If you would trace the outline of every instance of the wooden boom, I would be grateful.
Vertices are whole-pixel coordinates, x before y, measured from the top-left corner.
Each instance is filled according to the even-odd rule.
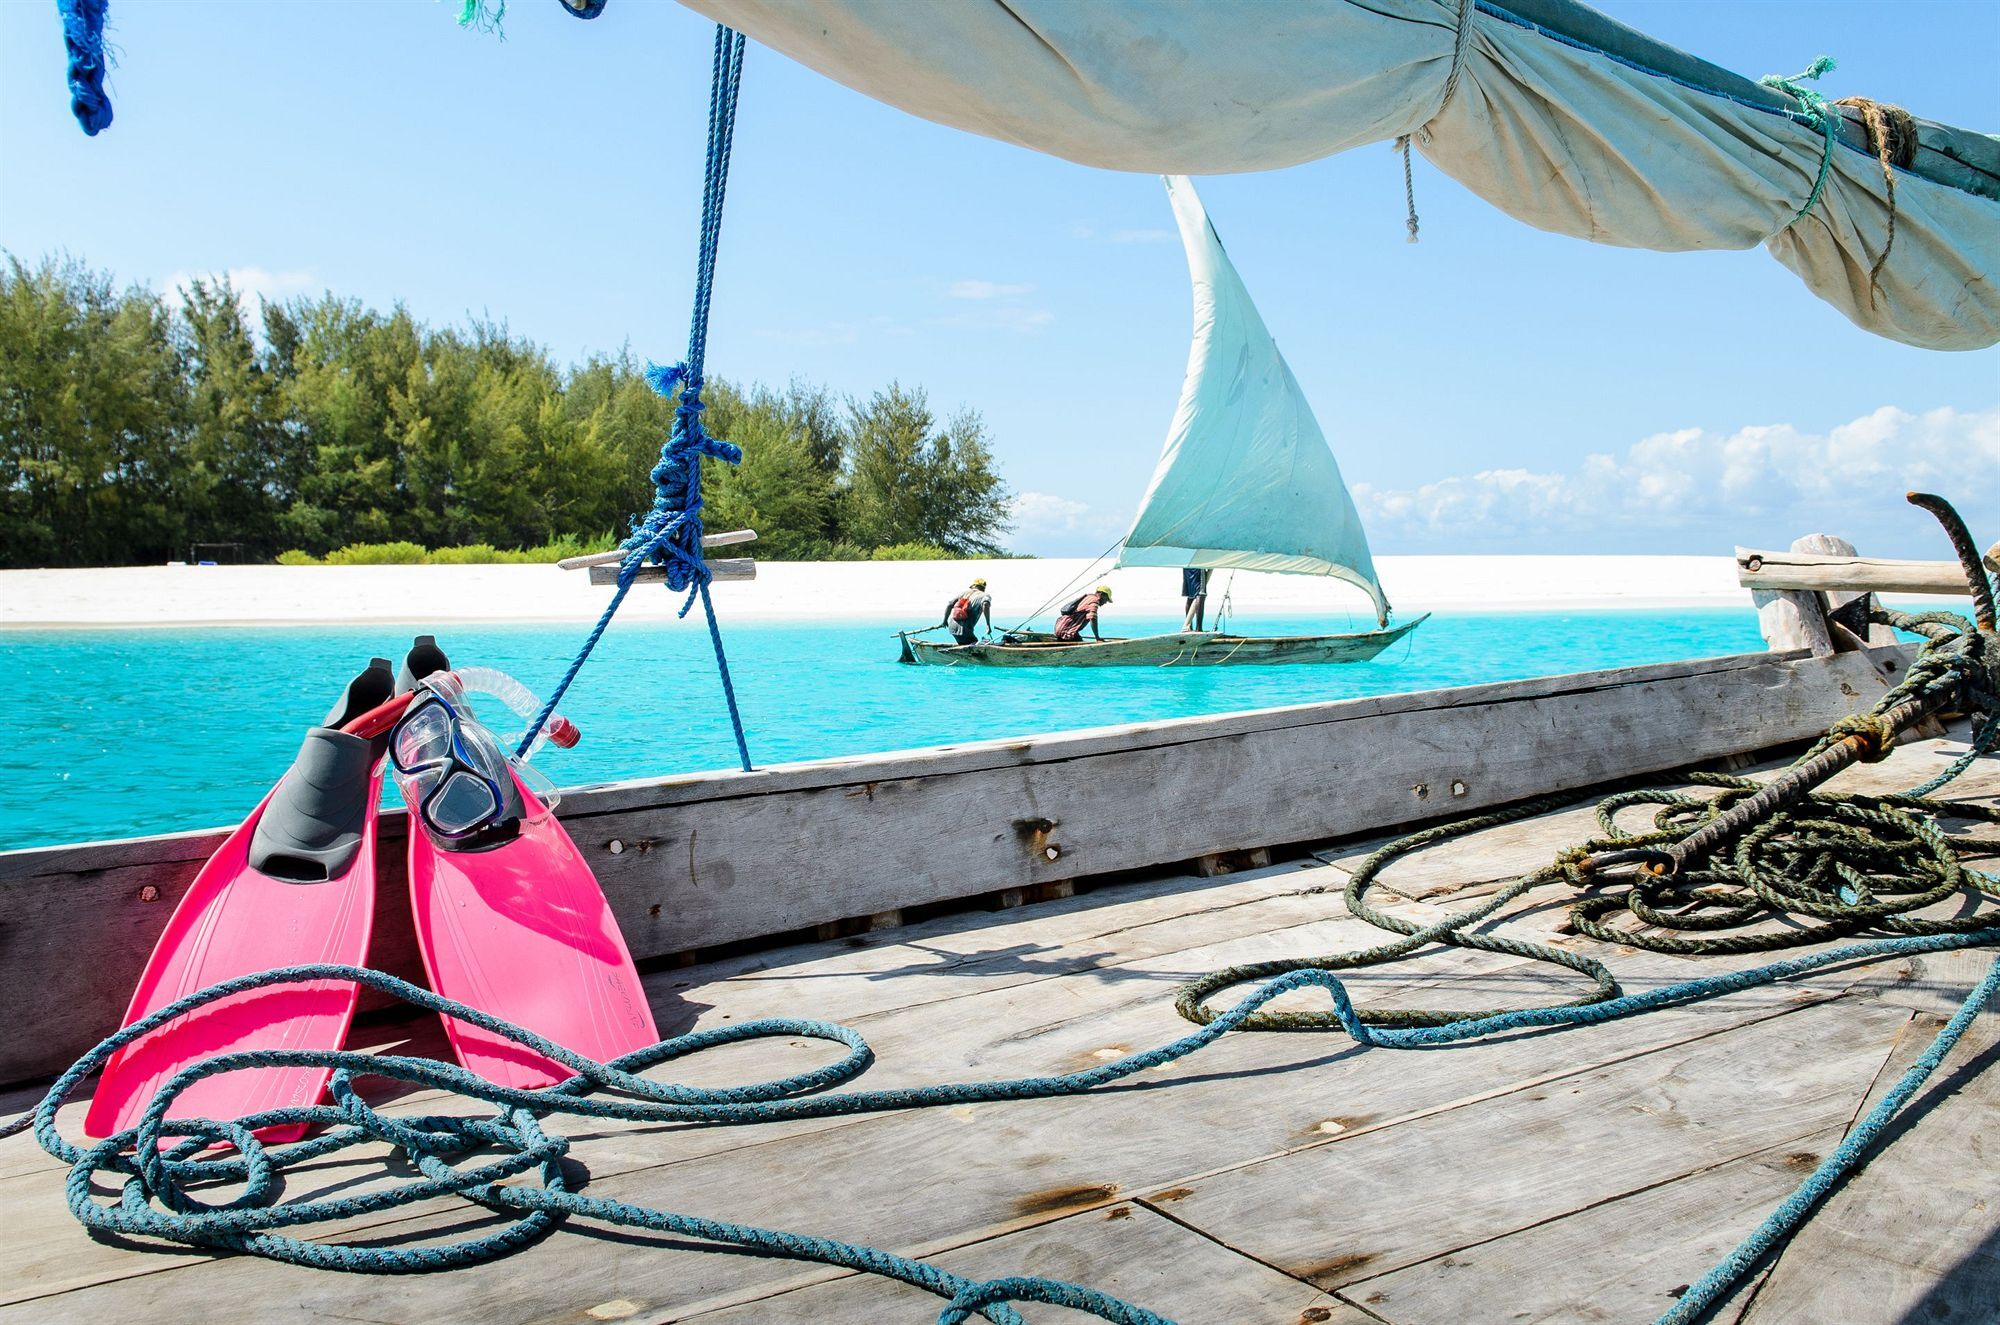
[[[1964,596],[1969,592],[1964,573],[1956,562],[1881,559],[1849,555],[1818,555],[1800,552],[1756,550],[1738,547],[1735,552],[1739,585],[1756,590],[1839,591]]]

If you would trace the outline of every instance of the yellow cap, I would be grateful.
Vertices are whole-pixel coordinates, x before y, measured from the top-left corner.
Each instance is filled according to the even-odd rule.
[[[983,578],[974,578],[971,582],[972,587],[983,590],[987,588],[987,580]]]
[[[1096,587],[1095,591],[1104,601],[1108,602],[1112,600],[1112,592],[1109,586],[1104,584],[1100,584]]]

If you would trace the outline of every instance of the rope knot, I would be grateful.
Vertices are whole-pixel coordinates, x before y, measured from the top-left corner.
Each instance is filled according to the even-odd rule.
[[[648,562],[666,566],[668,588],[690,594],[680,611],[683,615],[691,608],[696,591],[711,579],[702,551],[701,459],[708,456],[730,464],[741,463],[742,449],[708,434],[700,419],[706,407],[701,397],[703,378],[686,361],[667,365],[647,363],[643,377],[657,394],[675,401],[674,425],[649,476],[656,489],[653,507],[622,546],[636,554],[625,561],[627,578]]]
[[[1879,762],[1886,758],[1895,740],[1896,728],[1883,715],[1876,713],[1860,713],[1839,719],[1828,728],[1828,737],[1835,739],[1851,739],[1858,742],[1860,759],[1864,762]]]

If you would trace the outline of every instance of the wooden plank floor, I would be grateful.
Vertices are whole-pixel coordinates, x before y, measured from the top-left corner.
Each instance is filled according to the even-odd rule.
[[[1993,959],[1990,951],[1880,963],[1602,1026],[1420,1053],[1359,1049],[1342,1036],[1234,1035],[1185,1061],[1093,1095],[721,1130],[571,1124],[590,1194],[883,1246],[973,1277],[1036,1273],[1100,1287],[1190,1325],[1650,1320],[1754,1226],[1845,1133],[1928,1040]],[[837,1019],[863,1031],[880,1057],[862,1085],[906,1085],[1074,1070],[1181,1036],[1170,998],[1180,981],[1231,962],[1366,947],[1382,936],[1342,910],[1346,871],[1370,845],[1358,842],[1247,874],[1126,883],[1011,912],[967,915],[659,973],[647,980],[663,1032],[779,1014]],[[925,1322],[941,1304],[922,1291],[864,1276],[580,1224],[507,1261],[449,1274],[385,1280],[92,1243],[63,1209],[62,1174],[24,1135],[0,1141],[0,1322],[363,1320],[374,1322]],[[2000,1011],[1987,1010],[1922,1096],[1925,1107],[1720,1317],[1735,1323],[1982,1321],[2000,1297],[1999,1165]],[[1413,919],[1439,916],[1588,832],[1588,816],[1572,808],[1397,862],[1381,898]],[[1545,965],[1455,950],[1354,974],[1360,1001],[1477,1007],[1557,998],[1576,985]],[[777,1041],[733,1047],[679,1068],[678,1079],[705,1084],[760,1079],[828,1058],[826,1046]],[[442,1202],[323,1230],[396,1242],[491,1228],[482,1213]],[[1964,743],[1958,731],[1845,775],[1843,786],[1884,790],[1921,781]],[[1559,940],[1607,956],[1631,990],[1720,969],[1717,964]],[[307,1180],[348,1191],[376,1180],[379,1155],[328,1166]],[[1507,932],[1549,938],[1562,913],[1544,898],[1504,919]],[[441,1049],[433,1026],[364,1026],[368,1043]],[[1953,792],[1993,803],[2000,761],[1986,758]],[[431,1112],[441,1101],[413,1093],[391,1107]],[[1031,1322],[1082,1319],[1054,1308],[1028,1309]],[[0,1099],[0,1118],[33,1103],[19,1094]]]

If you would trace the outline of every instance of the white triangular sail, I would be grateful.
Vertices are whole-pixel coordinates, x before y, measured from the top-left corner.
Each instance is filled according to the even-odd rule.
[[[1325,437],[1289,368],[1228,257],[1189,179],[1173,175],[1165,179],[1187,254],[1193,288],[1194,332],[1186,380],[1159,464],[1119,555],[1119,566],[1188,566],[1329,575],[1349,581],[1370,594],[1384,622],[1389,609],[1376,578],[1363,527]]]

